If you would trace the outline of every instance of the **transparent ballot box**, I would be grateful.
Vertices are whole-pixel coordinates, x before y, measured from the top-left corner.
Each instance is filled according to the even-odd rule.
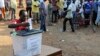
[[[42,31],[40,30],[24,30],[16,32],[16,36],[13,32],[11,35],[13,44],[14,56],[33,56],[41,54],[41,50],[42,40]]]

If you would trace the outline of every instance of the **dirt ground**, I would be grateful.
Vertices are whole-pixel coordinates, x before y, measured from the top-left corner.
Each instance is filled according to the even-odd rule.
[[[100,28],[98,28],[96,33],[93,33],[90,27],[86,28],[83,28],[79,29],[74,33],[73,34],[70,30],[70,28],[71,27],[67,26],[68,28],[66,29],[69,29],[65,32],[61,32],[62,26],[61,28],[62,24],[61,25],[62,21],[60,21],[60,22],[53,26],[47,26],[48,32],[43,33],[43,41],[42,41],[44,45],[47,45],[55,47],[60,48],[63,50],[63,56],[100,56]],[[7,22],[0,22],[0,56],[11,56],[13,55],[12,44],[12,40],[9,34],[9,33],[11,30],[7,28],[7,24],[10,22],[5,21]],[[35,29],[39,28],[39,26],[37,23],[35,26],[34,24],[34,28],[37,28]]]
[[[100,56],[100,27],[98,28],[97,29],[96,33],[93,33],[92,29],[90,28],[92,27],[85,28],[81,28],[75,31],[77,32],[73,33],[70,31],[70,28],[68,24],[67,27],[67,31],[65,32],[60,31],[62,30],[62,21],[61,19],[58,23],[52,26],[47,26],[48,32],[43,33],[43,39],[42,43],[45,45],[53,46],[54,47],[61,48],[63,51],[63,56]],[[7,26],[9,22],[7,21],[0,21],[0,56],[13,56],[12,40],[9,33],[11,30],[12,29],[8,29]],[[37,29],[38,27],[39,29],[39,25],[37,24],[36,23],[33,27]]]

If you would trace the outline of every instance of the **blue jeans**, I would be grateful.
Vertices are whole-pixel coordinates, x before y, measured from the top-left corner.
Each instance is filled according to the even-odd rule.
[[[76,12],[72,12],[73,14],[73,23],[76,23],[77,19],[76,17],[76,15],[77,17]]]
[[[45,25],[46,16],[42,15],[40,15],[40,30],[46,31],[46,23]]]
[[[77,20],[76,16],[77,16],[75,11],[71,13],[73,13],[73,19],[72,20],[74,24],[74,28],[77,28]]]

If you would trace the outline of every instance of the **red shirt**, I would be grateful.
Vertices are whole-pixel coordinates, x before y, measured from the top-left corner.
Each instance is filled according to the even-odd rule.
[[[20,26],[15,28],[16,31],[25,30],[27,28],[24,26]],[[15,24],[22,23],[20,20],[19,20],[16,19],[11,21]]]

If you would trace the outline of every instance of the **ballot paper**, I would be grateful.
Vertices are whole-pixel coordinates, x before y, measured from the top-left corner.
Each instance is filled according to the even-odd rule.
[[[33,29],[32,24],[32,18],[29,18],[28,20],[29,26],[29,30],[32,30]]]

